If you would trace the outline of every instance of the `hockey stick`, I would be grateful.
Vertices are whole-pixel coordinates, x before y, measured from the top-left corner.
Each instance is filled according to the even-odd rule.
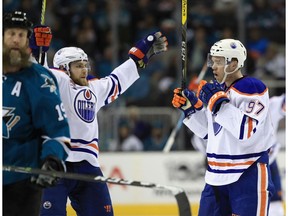
[[[182,31],[181,51],[182,63],[182,89],[186,88],[187,76],[187,39],[186,35],[187,29],[187,0],[182,0],[181,17],[182,23],[181,27]]]
[[[192,216],[191,212],[190,205],[188,198],[185,192],[182,188],[171,186],[162,185],[153,183],[137,181],[121,179],[117,178],[109,178],[109,177],[86,175],[82,174],[53,171],[49,171],[35,168],[28,167],[24,167],[10,166],[3,165],[2,168],[3,171],[15,172],[28,174],[45,175],[61,178],[71,179],[84,181],[108,183],[120,185],[134,186],[139,187],[155,189],[160,189],[170,191],[174,196],[177,202],[179,211],[179,216]]]
[[[165,153],[171,152],[170,151],[174,143],[175,139],[176,136],[182,125],[182,123],[185,117],[183,112],[182,111],[181,115],[178,120],[176,125],[173,129],[168,138],[163,150],[164,154]],[[207,64],[206,61],[202,68],[196,81],[197,84],[203,79],[207,72]]]
[[[46,4],[46,0],[42,0],[42,4],[41,17],[41,25],[44,25],[45,24],[45,20]],[[39,63],[42,65],[44,65],[45,59],[45,52],[42,51],[42,49],[44,48],[40,47],[39,52]]]
[[[182,0],[181,3],[182,3],[181,8],[181,28],[182,32],[181,49],[182,70],[182,84],[181,82],[182,89],[186,89],[187,75],[187,39],[186,35],[187,29],[187,0]],[[177,133],[180,129],[184,118],[184,114],[181,114],[181,115],[176,125],[173,129],[170,135],[167,140],[167,141],[163,150],[163,152],[169,152],[175,140]]]

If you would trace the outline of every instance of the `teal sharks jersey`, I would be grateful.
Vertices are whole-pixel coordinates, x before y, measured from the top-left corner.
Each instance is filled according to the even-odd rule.
[[[70,134],[65,112],[60,96],[57,83],[55,77],[45,68],[37,64],[32,64],[31,66],[14,73],[3,74],[3,84],[2,88],[3,94],[2,115],[3,165],[9,165],[40,168],[41,162],[46,156],[51,155],[55,156],[64,161],[67,157],[70,146]],[[28,175],[19,173],[7,172],[3,172],[3,185],[8,184],[22,180],[31,177]]]

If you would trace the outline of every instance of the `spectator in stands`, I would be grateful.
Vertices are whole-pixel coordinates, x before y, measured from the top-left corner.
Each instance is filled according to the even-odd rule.
[[[128,121],[124,119],[122,119],[119,124],[118,131],[119,142],[118,145],[121,151],[142,151],[143,149],[143,144],[141,140],[134,134],[133,134]]]
[[[147,151],[162,151],[165,146],[166,143],[168,138],[168,135],[164,133],[164,127],[163,123],[159,121],[156,121],[152,123],[151,134],[144,142],[144,150]]]

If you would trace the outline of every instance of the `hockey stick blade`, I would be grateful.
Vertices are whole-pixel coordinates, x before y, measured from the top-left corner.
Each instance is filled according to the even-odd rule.
[[[185,192],[184,191],[180,193],[179,193],[176,195],[175,196],[178,206],[179,211],[179,215],[182,216],[192,216],[192,214],[189,201],[187,196]]]
[[[94,182],[110,183],[112,184],[132,186],[147,188],[156,189],[160,189],[170,191],[174,196],[177,202],[179,211],[179,216],[191,216],[190,204],[186,194],[182,188],[178,187],[162,185],[148,182],[121,179],[119,178],[112,178],[100,176],[87,175],[83,174],[72,173],[55,171],[49,171],[36,168],[26,167],[11,166],[3,165],[2,168],[3,171],[15,172],[29,174],[34,175],[32,174],[38,175],[42,174],[43,175],[47,175],[55,177],[69,179],[85,181]]]

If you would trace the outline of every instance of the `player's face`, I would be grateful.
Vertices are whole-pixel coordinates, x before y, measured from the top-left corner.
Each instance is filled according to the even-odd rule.
[[[212,56],[211,60],[212,62],[212,67],[214,78],[219,82],[221,82],[224,76],[225,59],[226,58],[222,57]]]
[[[77,84],[83,86],[87,86],[88,84],[87,78],[88,72],[88,70],[89,66],[87,61],[75,61],[70,64],[70,76],[73,81]]]
[[[224,70],[226,65],[225,62],[225,58],[223,57],[212,56],[211,60],[212,64],[212,68],[214,77],[218,82],[222,82],[223,79],[225,74]],[[237,62],[233,60],[227,65],[226,72],[233,72],[237,66]],[[226,78],[225,82],[229,81],[234,78],[232,77],[235,75],[231,74],[228,74]]]
[[[28,33],[29,32],[25,29],[19,28],[9,28],[5,30],[3,37],[3,64],[4,66],[13,67],[21,67],[27,64],[30,55],[30,51],[28,45],[29,42],[27,37]]]

